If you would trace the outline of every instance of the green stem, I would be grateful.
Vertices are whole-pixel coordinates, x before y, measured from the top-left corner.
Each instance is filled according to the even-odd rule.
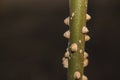
[[[70,54],[70,57],[68,67],[68,72],[67,76],[68,80],[76,80],[74,76],[74,74],[76,71],[80,72],[81,77],[80,78],[79,80],[81,80],[83,75],[84,67],[83,68],[84,54],[85,40],[85,36],[82,32],[83,25],[84,26],[86,26],[86,18],[87,4],[87,0],[71,0],[69,1],[70,15],[70,37],[68,46]],[[72,52],[71,49],[71,45],[74,43],[76,43],[78,47],[77,46],[77,50],[76,52]],[[80,51],[81,49],[81,53]]]

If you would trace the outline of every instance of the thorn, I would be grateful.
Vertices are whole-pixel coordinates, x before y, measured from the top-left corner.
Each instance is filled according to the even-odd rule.
[[[88,63],[88,59],[84,59],[83,64],[84,67],[87,67]]]
[[[88,80],[87,76],[83,75],[82,78],[82,80]]]
[[[64,37],[69,39],[70,37],[70,31],[69,30],[67,31],[63,34]]]
[[[67,53],[66,51],[64,56],[67,58],[69,58],[69,52],[67,50]]]
[[[69,26],[70,18],[71,17],[68,17],[64,19],[64,23]],[[86,20],[90,20],[91,18],[92,17],[88,14],[86,14]],[[72,15],[71,20],[72,18],[75,14],[76,13],[72,13]]]
[[[76,71],[74,74],[74,78],[76,79],[80,79],[81,75],[80,72]]]
[[[90,36],[86,35],[85,36],[85,41],[89,41],[90,40]]]
[[[87,21],[91,19],[91,16],[88,14],[86,14],[86,19]]]
[[[69,51],[68,47],[67,49],[66,47],[66,51]]]
[[[87,52],[84,52],[84,59],[85,59],[89,56]]]
[[[71,43],[70,49],[71,47],[71,51],[76,52],[77,50],[77,45],[78,44],[74,43],[72,45]]]
[[[85,26],[82,28],[82,33],[84,34],[89,32],[88,28]]]
[[[64,19],[64,23],[69,26],[69,17],[68,17]]]
[[[63,66],[64,68],[68,68],[68,59],[67,58],[63,58],[62,61]]]
[[[65,57],[63,57],[62,60],[63,62],[65,59]]]

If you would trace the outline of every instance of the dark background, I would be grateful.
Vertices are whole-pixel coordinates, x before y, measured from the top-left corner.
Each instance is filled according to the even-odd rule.
[[[68,28],[63,22],[64,18],[68,16],[68,10],[69,12],[68,4],[68,0],[0,0],[0,80],[66,80],[66,71],[67,70],[62,67],[61,60],[67,47],[67,39],[66,39],[62,36],[63,34]],[[120,0],[89,0],[89,4],[88,13],[92,16],[92,20],[90,20],[87,24],[90,31],[89,34],[90,35],[92,39],[86,45],[86,50],[89,54],[90,55],[89,59],[90,63],[88,67],[85,69],[85,73],[89,78],[89,80],[120,80],[119,75],[120,75],[119,70],[120,66],[119,62],[120,54],[120,47],[119,49],[120,41]]]

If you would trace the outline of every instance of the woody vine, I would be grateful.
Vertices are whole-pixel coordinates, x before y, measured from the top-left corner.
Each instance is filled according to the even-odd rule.
[[[86,22],[92,18],[87,14],[87,5],[88,1],[86,0],[69,0],[69,17],[67,17],[64,21],[64,22],[68,27],[69,25],[69,30],[64,33],[63,36],[68,39],[68,48],[67,48],[63,58],[62,61],[64,69],[65,68],[67,68],[67,79],[70,80],[88,80],[87,76],[84,75],[84,68],[88,65],[88,61],[87,56],[88,58],[88,54],[85,50],[85,42],[89,40],[90,38],[87,34],[89,31],[86,26]]]

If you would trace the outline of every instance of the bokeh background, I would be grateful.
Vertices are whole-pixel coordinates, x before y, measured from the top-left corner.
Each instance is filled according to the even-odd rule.
[[[69,15],[68,0],[0,0],[0,80],[67,80],[66,77],[66,71],[67,70],[62,67],[62,61],[61,60],[67,47],[67,39],[66,39],[62,36],[65,31],[69,29],[68,28],[63,22],[64,18],[65,18]],[[120,75],[119,71],[120,65],[119,61],[120,55],[120,47],[119,49],[120,41],[120,0],[89,0],[88,9],[88,13],[92,16],[92,20],[86,23],[90,31],[89,34],[92,38],[91,41],[87,42],[86,46],[86,50],[89,54],[89,62],[90,62],[89,66],[85,69],[85,73],[89,78],[89,80],[120,80],[119,75]]]

